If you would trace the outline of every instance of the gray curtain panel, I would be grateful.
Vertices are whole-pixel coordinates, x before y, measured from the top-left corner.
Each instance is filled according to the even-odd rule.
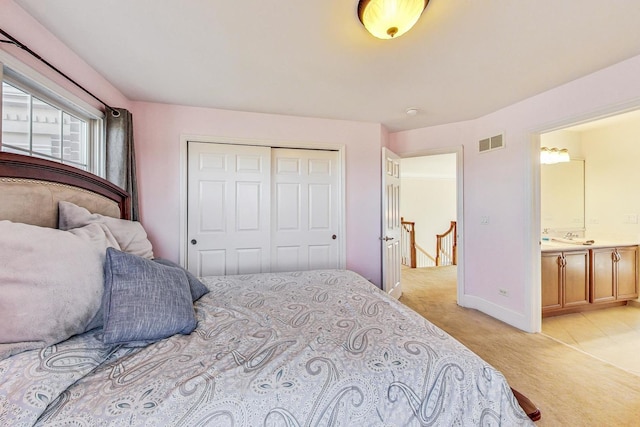
[[[128,110],[118,108],[106,112],[106,179],[124,189],[131,195],[131,219],[139,222],[138,196],[135,155],[133,132],[133,126],[132,115]]]

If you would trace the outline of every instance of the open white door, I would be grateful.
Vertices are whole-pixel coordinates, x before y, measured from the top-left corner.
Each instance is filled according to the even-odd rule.
[[[401,296],[401,248],[400,244],[401,232],[400,201],[400,157],[383,146],[382,151],[382,230],[381,240],[382,244],[382,272],[383,290],[396,299]]]

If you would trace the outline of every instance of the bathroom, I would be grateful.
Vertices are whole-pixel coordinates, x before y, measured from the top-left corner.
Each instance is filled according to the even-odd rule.
[[[638,265],[640,237],[640,192],[637,187],[640,180],[640,110],[626,113],[541,135],[541,147],[568,150],[571,162],[541,164],[541,214],[543,333],[640,376],[640,364],[636,356],[640,350],[640,301],[638,297]],[[620,290],[616,284],[616,280],[620,280]],[[624,280],[626,289],[622,290]]]
[[[634,241],[640,244],[640,225],[638,219],[640,212],[640,193],[637,186],[640,180],[640,111],[636,110],[631,112],[541,135],[541,147],[567,149],[573,163],[584,163],[584,178],[583,182],[577,174],[580,167],[572,166],[573,172],[565,175],[564,183],[550,182],[551,186],[544,188],[545,175],[550,169],[559,178],[557,169],[566,167],[561,163],[550,165],[542,165],[541,215],[542,229],[552,233],[556,230],[581,234],[579,236],[589,239]],[[548,194],[555,187],[563,187],[564,194]],[[578,210],[583,199],[583,211]],[[583,198],[575,197],[583,194]]]

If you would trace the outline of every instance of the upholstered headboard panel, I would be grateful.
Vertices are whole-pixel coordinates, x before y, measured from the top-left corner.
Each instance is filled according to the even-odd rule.
[[[94,213],[98,213],[116,218],[120,218],[120,210],[117,203],[97,194],[68,185],[44,181],[6,178],[0,178],[0,219],[53,228],[57,228],[58,218],[58,204],[60,200],[68,201],[85,208]]]
[[[129,197],[125,191],[99,177],[72,167],[49,161],[15,154],[0,152],[0,220],[8,219],[12,221],[48,227],[57,228],[58,218],[58,202],[62,200],[71,202],[92,212],[113,217],[129,219]]]

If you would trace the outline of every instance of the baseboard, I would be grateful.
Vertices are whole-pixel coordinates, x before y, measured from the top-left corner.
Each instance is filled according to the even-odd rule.
[[[510,325],[526,332],[537,332],[531,330],[529,319],[521,313],[510,310],[478,297],[468,295],[464,295],[463,301],[459,301],[459,304],[464,307],[475,309]]]
[[[638,300],[632,300],[628,301],[627,305],[632,306],[638,308],[640,308],[640,301]]]

